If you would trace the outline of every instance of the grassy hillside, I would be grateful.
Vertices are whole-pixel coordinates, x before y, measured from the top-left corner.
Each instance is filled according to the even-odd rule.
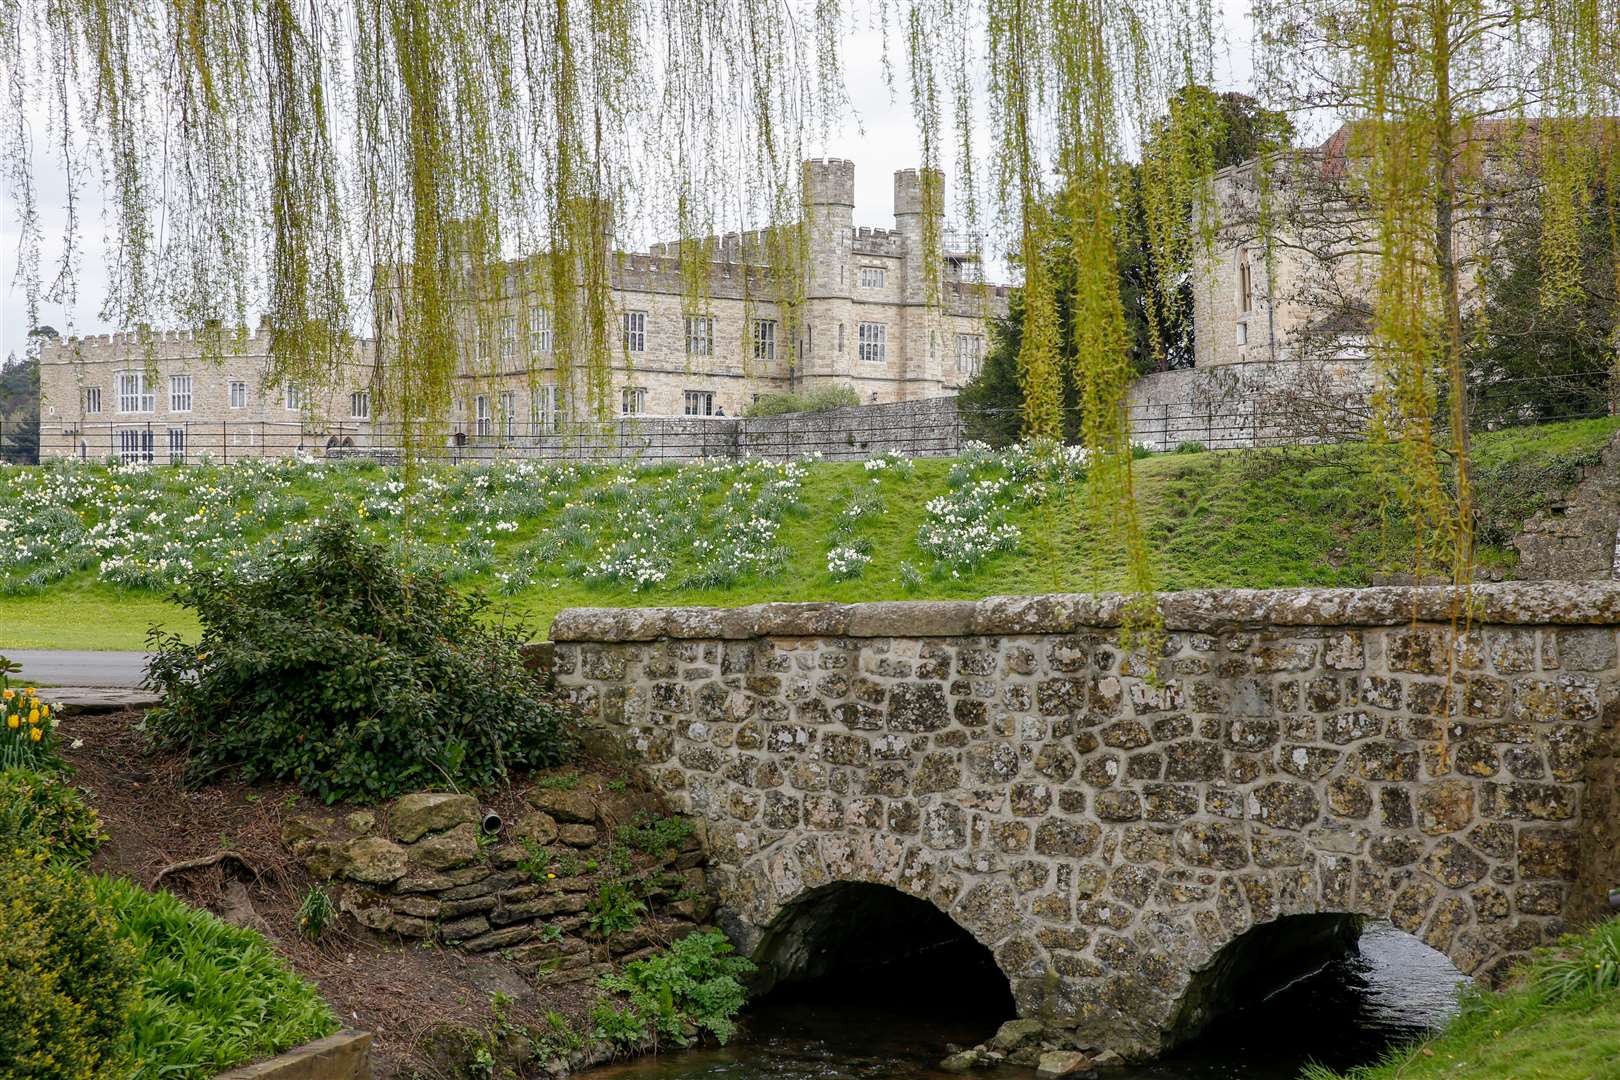
[[[163,595],[188,569],[225,564],[251,574],[266,553],[326,515],[357,514],[404,559],[497,595],[542,634],[556,610],[573,605],[742,604],[770,600],[946,598],[1119,587],[1122,558],[1087,523],[1083,463],[1012,451],[938,460],[792,464],[724,463],[632,468],[522,463],[429,470],[417,493],[407,496],[393,471],[366,464],[249,463],[148,469],[68,465],[0,470],[0,648],[137,648],[153,621],[184,632],[192,625]],[[1161,588],[1366,584],[1377,571],[1411,569],[1410,539],[1368,474],[1366,450],[1349,447],[1239,453],[1177,453],[1141,458],[1134,467],[1157,580]],[[1607,419],[1480,435],[1476,452],[1484,513],[1482,562],[1511,572],[1510,533],[1549,493],[1567,487],[1620,425]]]

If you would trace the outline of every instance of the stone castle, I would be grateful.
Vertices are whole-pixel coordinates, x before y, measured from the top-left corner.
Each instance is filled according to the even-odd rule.
[[[804,163],[807,259],[792,321],[771,294],[750,287],[768,272],[758,233],[715,237],[701,311],[690,310],[677,243],[654,245],[650,252],[614,255],[611,302],[621,321],[622,347],[612,360],[613,408],[623,417],[735,417],[763,394],[847,386],[862,404],[915,401],[952,395],[976,372],[987,345],[987,320],[1007,312],[1007,286],[983,284],[979,241],[942,229],[937,274],[925,265],[924,175],[915,169],[894,176],[894,229],[854,226],[854,164],[829,158]],[[123,334],[48,342],[41,354],[41,456],[150,462],[283,455],[338,445],[387,444],[388,421],[373,415],[370,386],[388,340],[361,342],[339,385],[313,390],[271,384],[268,333],[263,327],[210,349],[200,331]],[[449,420],[455,444],[514,449],[555,441],[585,416],[579,388],[560,384],[550,315],[540,294],[517,287],[494,299],[494,314],[471,333]]]

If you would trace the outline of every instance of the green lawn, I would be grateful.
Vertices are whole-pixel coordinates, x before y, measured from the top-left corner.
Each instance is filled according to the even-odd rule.
[[[408,526],[422,553],[443,558],[458,584],[486,589],[543,638],[552,616],[564,607],[692,604],[731,606],[765,601],[942,598],[1114,589],[1121,585],[1121,553],[1088,523],[1083,482],[1053,487],[1044,501],[1032,505],[1019,482],[1006,484],[994,517],[1021,530],[1016,550],[997,552],[975,567],[954,566],[918,544],[929,501],[980,479],[1010,478],[1004,460],[970,464],[921,458],[911,466],[870,472],[860,463],[809,463],[784,509],[770,510],[760,494],[777,473],[666,465],[633,473],[599,466],[476,488],[478,469],[430,471],[438,485]],[[1135,473],[1157,586],[1169,590],[1219,586],[1364,585],[1380,570],[1411,570],[1410,532],[1372,480],[1363,447],[1234,453],[1164,454],[1137,460]],[[185,517],[216,561],[234,562],[327,512],[372,507],[371,530],[397,539],[406,529],[399,516],[377,520],[378,492],[393,474],[371,465],[316,472],[234,467],[152,470],[142,477],[119,476],[117,497],[84,483],[74,509],[86,524],[105,519],[114,504],[140,522],[162,507],[168,526]],[[154,621],[183,634],[196,629],[188,613],[163,601],[164,588],[147,582],[115,587],[78,555],[64,554],[48,584],[17,585],[0,597],[0,648],[138,649]],[[1511,535],[1523,518],[1572,481],[1620,425],[1612,418],[1477,435],[1474,452],[1482,512],[1480,563],[1512,570]],[[721,588],[690,584],[716,563],[702,548],[730,523],[754,513],[776,516],[778,558],[770,568],[739,572]],[[638,510],[653,522],[639,537],[667,556],[663,580],[637,590],[594,569],[625,534],[625,513]],[[837,581],[827,568],[830,539],[840,511],[872,492],[882,508],[856,518],[848,534],[867,549],[871,560],[858,577]],[[258,516],[228,537],[208,524],[232,514]]]

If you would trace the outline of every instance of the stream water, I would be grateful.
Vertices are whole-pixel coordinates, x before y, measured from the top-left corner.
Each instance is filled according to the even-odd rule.
[[[744,1018],[745,1030],[727,1047],[646,1058],[593,1071],[592,1080],[940,1080],[954,1075],[936,1069],[949,1044],[970,1045],[987,1038],[1010,1013],[1007,1002],[952,993],[972,980],[945,977],[945,963],[936,971],[913,972],[906,988],[877,981],[819,985],[792,995],[772,995],[749,1009]],[[1443,956],[1389,925],[1374,923],[1362,935],[1358,955],[1346,956],[1224,1017],[1207,1035],[1153,1064],[1112,1069],[1106,1080],[1293,1080],[1307,1061],[1341,1069],[1375,1060],[1390,1044],[1411,1039],[1443,1021],[1454,1008],[1460,975]],[[971,1073],[980,1080],[1029,1080],[1033,1071],[1012,1068]]]

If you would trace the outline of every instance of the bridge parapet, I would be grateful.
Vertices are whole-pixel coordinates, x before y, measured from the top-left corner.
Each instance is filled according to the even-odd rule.
[[[1620,883],[1620,807],[1614,790],[1620,710],[1620,582],[1484,584],[1470,591],[1471,618],[1455,627],[1461,595],[1447,588],[1183,592],[1158,598],[1168,632],[1160,655],[1120,649],[1121,596],[1066,595],[945,602],[563,611],[553,624],[555,678],[587,715],[614,734],[674,799],[703,822],[728,929],[744,949],[755,949],[789,908],[840,882],[880,883],[932,902],[993,951],[1024,1016],[1038,1017],[1070,1039],[1131,1054],[1152,1053],[1198,1029],[1219,1007],[1224,948],[1292,914],[1386,917],[1443,952],[1464,972],[1493,980],[1526,952],[1600,910],[1606,888]]]

